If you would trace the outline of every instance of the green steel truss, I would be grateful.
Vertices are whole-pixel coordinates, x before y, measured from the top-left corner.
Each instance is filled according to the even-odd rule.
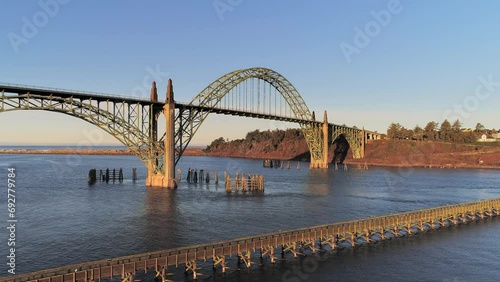
[[[362,130],[354,128],[343,126],[334,125],[332,128],[332,134],[331,139],[333,143],[339,136],[343,135],[349,144],[353,154],[353,158],[360,158],[364,157],[363,146],[364,139],[362,135]]]
[[[194,135],[209,114],[219,107],[221,100],[235,87],[246,80],[251,79],[258,79],[268,83],[278,91],[296,118],[303,121],[299,123],[311,153],[311,159],[322,159],[323,151],[321,128],[318,123],[314,122],[315,118],[313,113],[311,113],[303,99],[293,85],[284,77],[280,74],[270,69],[264,68],[251,68],[231,72],[219,78],[209,85],[192,100],[189,105],[201,107],[201,108],[181,110],[177,112],[176,119],[175,154],[176,165]]]
[[[28,93],[22,94],[2,92],[0,106],[0,113],[5,112],[21,110],[42,110],[61,113],[81,119],[97,126],[110,134],[126,146],[147,166],[148,160],[152,159],[156,156],[163,156],[156,153],[164,151],[163,144],[152,139],[153,132],[156,133],[156,130],[152,130],[154,122],[154,118],[158,111],[154,104],[148,104],[143,102],[100,100],[93,100],[92,98],[75,96],[61,97],[56,94],[52,95],[37,95]],[[161,169],[161,161],[155,161],[156,170]],[[156,114],[151,115],[152,111]]]

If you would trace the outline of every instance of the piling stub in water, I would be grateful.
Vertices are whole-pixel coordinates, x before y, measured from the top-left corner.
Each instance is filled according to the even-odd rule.
[[[96,178],[96,169],[91,169],[89,170],[88,179],[88,184],[91,185],[95,184],[97,176]]]
[[[106,171],[105,180],[107,184],[109,182],[110,174],[109,168],[107,168]]]
[[[133,176],[132,174],[132,180],[135,182],[137,179],[137,168],[133,168],[132,171]]]

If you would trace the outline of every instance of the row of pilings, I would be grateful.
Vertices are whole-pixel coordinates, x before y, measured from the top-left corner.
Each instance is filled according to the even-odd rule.
[[[208,184],[211,180],[210,171],[207,169],[208,170],[200,169],[201,170],[189,168],[188,171],[187,175],[186,180],[188,183],[202,183],[204,182]],[[214,173],[214,183],[218,185],[219,179],[219,175],[217,169]],[[179,168],[177,174],[177,179],[181,179],[181,171]]]
[[[248,174],[236,172],[235,176],[231,178],[230,174],[224,171],[223,179],[225,184],[225,188],[227,192],[237,191],[240,190],[244,192],[249,191],[264,191],[264,176],[257,174]],[[199,169],[201,170],[189,168],[186,179],[188,183],[208,183],[212,180],[211,175],[209,170]],[[219,173],[216,169],[213,174],[213,180],[215,184],[219,184]],[[181,179],[181,171],[182,170],[178,169],[177,174],[177,179]]]
[[[291,167],[291,162],[289,161],[280,160],[264,159],[263,162],[263,167],[270,168],[278,168],[285,169],[283,168],[290,169]],[[300,162],[297,162],[296,169],[300,169]]]
[[[228,174],[224,173],[225,184],[225,188],[227,192],[232,192],[234,188],[236,191],[240,190],[244,192],[251,191],[264,191],[264,176],[257,174],[247,174],[245,177],[245,173],[241,173],[241,177],[238,171],[233,179]]]
[[[97,169],[90,169],[88,175],[88,181],[89,185],[92,185],[99,181],[107,183],[111,182],[115,182],[117,181],[121,183],[124,179],[123,169],[122,168],[116,169],[111,169],[111,170],[108,168],[104,170],[103,169],[99,169],[99,174],[97,173]],[[137,169],[133,167],[132,172],[132,179],[133,181],[137,180]]]

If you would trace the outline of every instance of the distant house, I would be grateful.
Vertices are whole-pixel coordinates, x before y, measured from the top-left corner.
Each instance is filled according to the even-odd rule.
[[[482,134],[479,140],[478,138],[479,143],[480,142],[496,142],[497,140],[497,138],[489,137],[485,134]]]
[[[500,133],[494,133],[496,134],[492,134],[492,137],[496,139],[500,139]]]

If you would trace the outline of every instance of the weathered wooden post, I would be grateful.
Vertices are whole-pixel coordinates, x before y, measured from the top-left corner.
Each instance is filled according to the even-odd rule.
[[[137,180],[137,168],[133,168],[132,171],[133,169],[132,174],[133,174],[132,179],[134,182]]]
[[[187,177],[186,179],[189,184],[191,181],[191,168],[188,168]]]
[[[204,180],[204,170],[202,169],[200,169],[199,174],[199,181],[201,184]]]
[[[91,185],[95,184],[96,180],[96,170],[94,169],[90,169],[88,175],[88,184]]]

